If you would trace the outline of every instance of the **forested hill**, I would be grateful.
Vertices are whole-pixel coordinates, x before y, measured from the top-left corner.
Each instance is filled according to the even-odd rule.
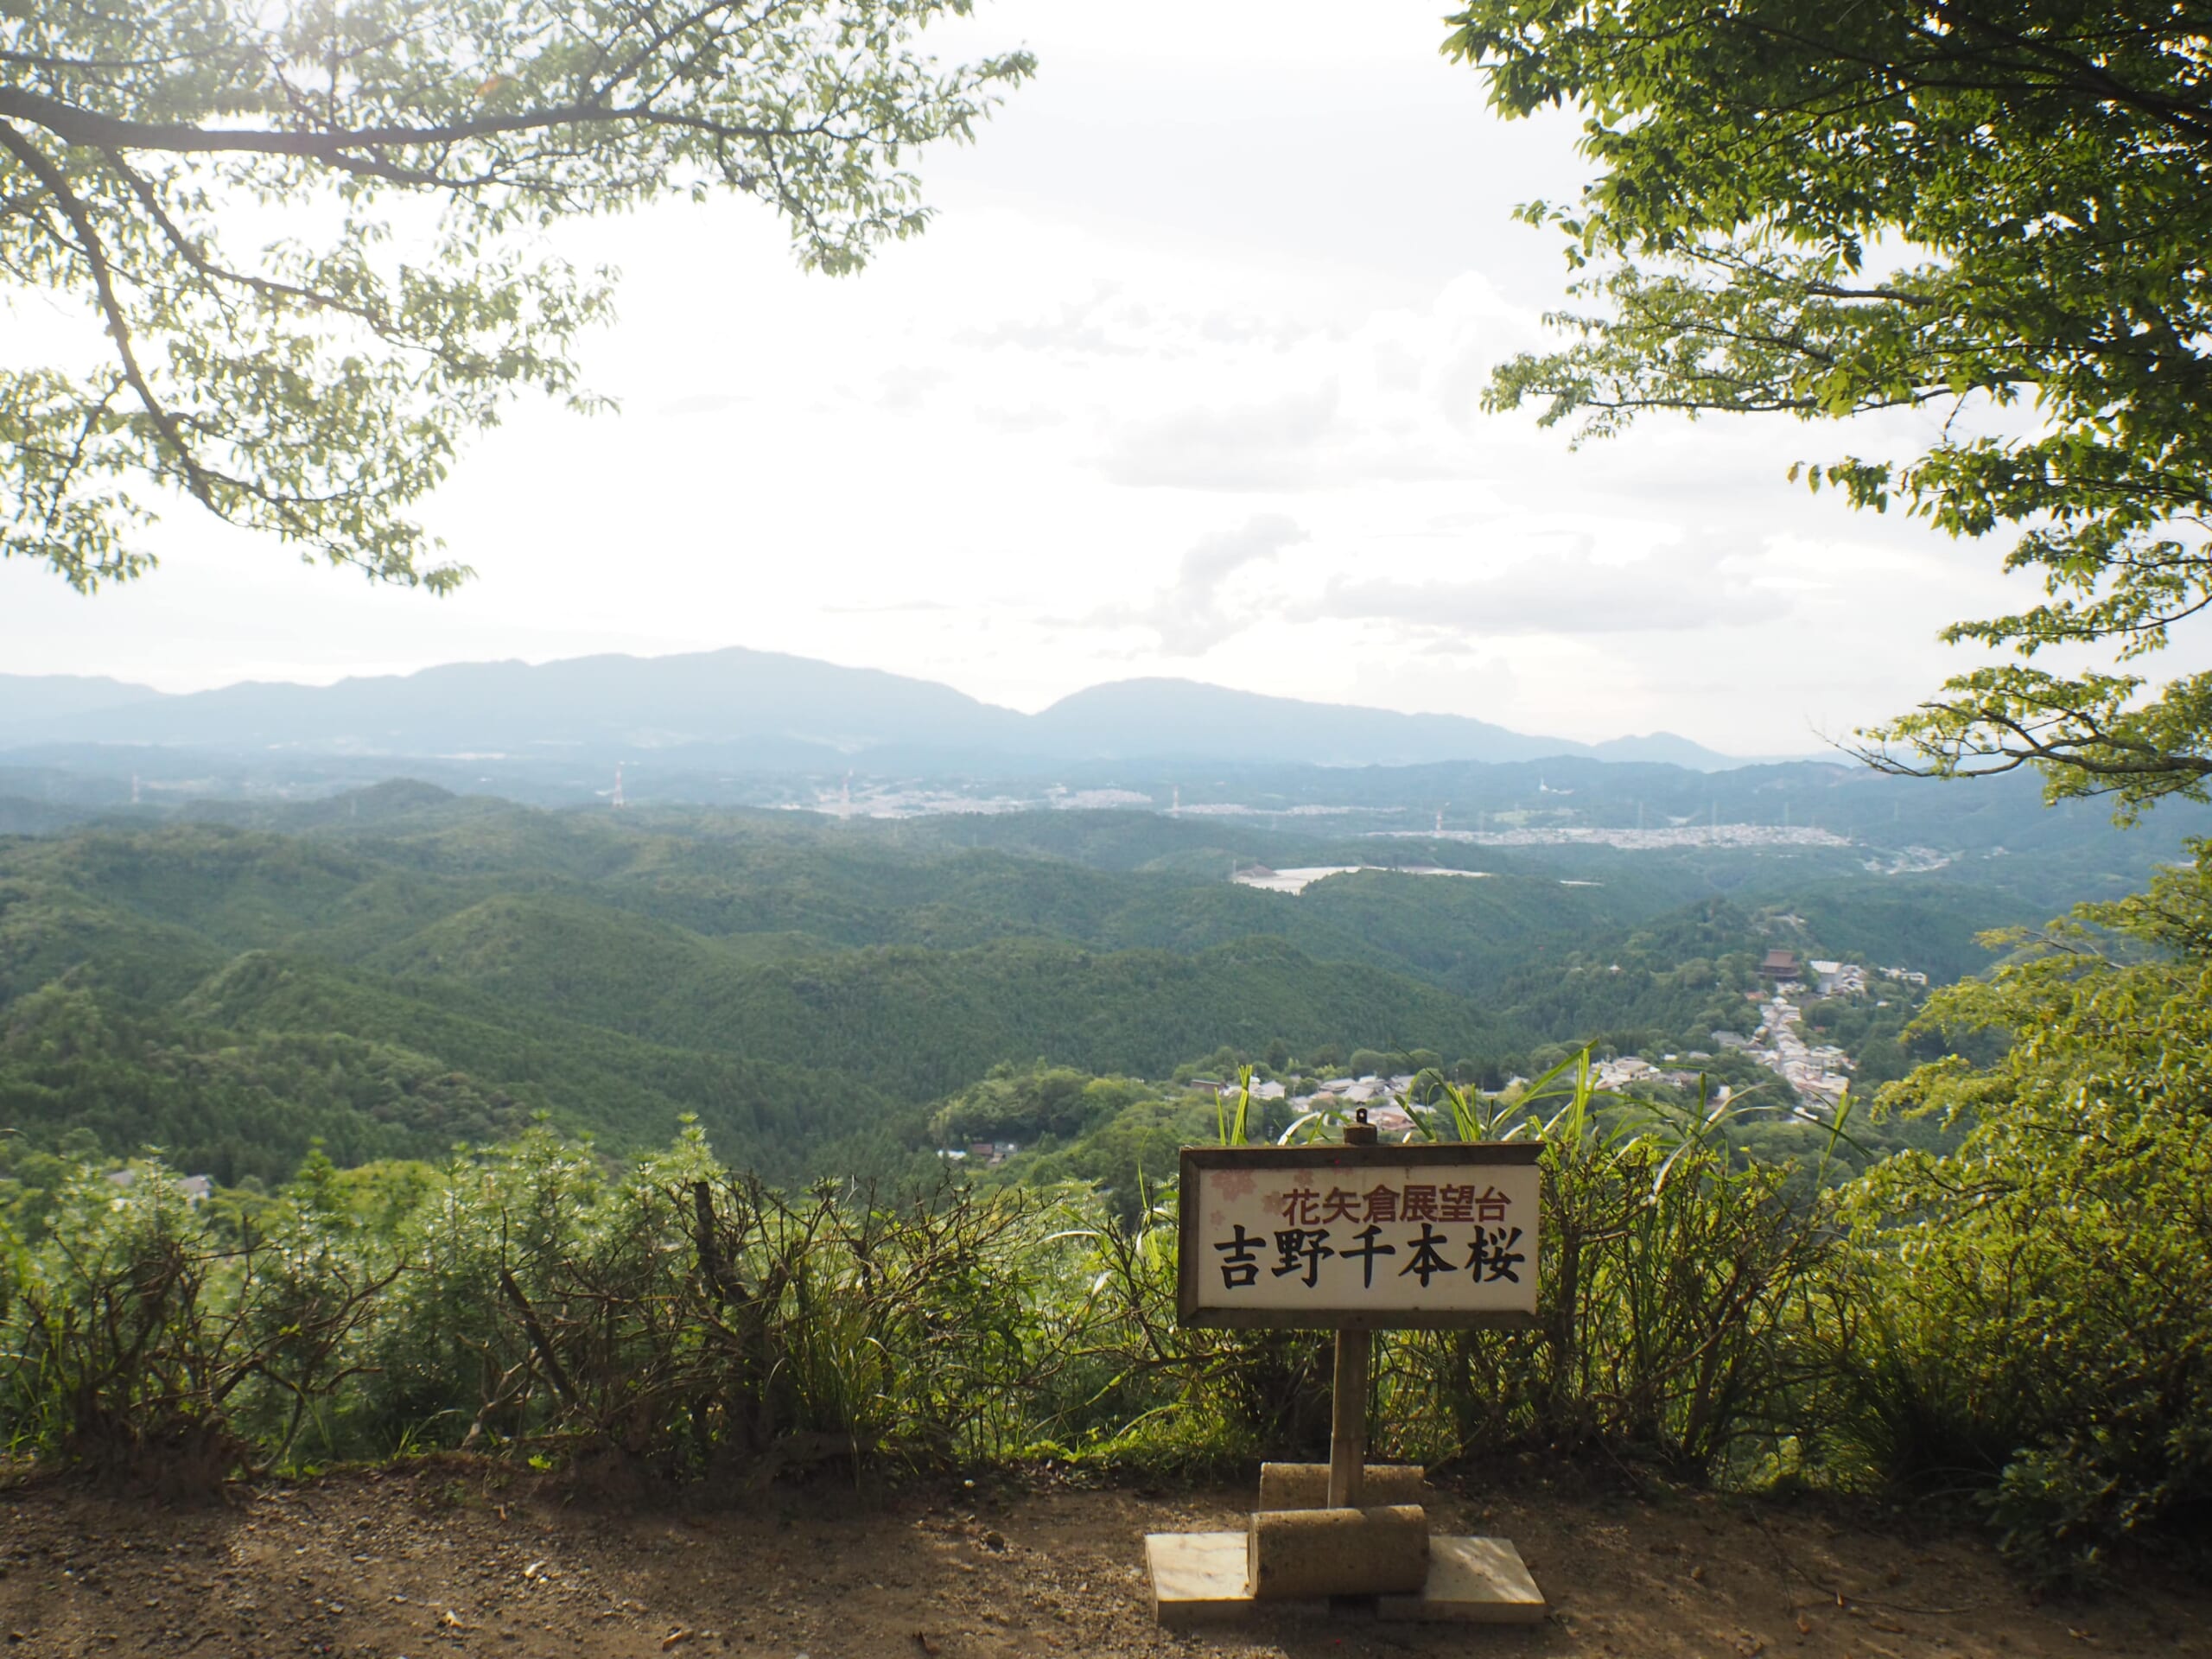
[[[792,814],[550,812],[396,783],[310,805],[231,813],[249,822],[106,826],[0,841],[0,1116],[29,1147],[90,1137],[111,1155],[154,1143],[223,1180],[287,1176],[315,1138],[340,1161],[435,1154],[544,1115],[613,1147],[662,1142],[688,1112],[726,1153],[785,1179],[907,1153],[925,1107],[1009,1059],[1153,1077],[1224,1046],[1250,1053],[1425,1050],[1493,1074],[1540,1045],[1633,1027],[1694,1033],[1731,1016],[1717,980],[1683,967],[1778,942],[1910,961],[1944,977],[1980,965],[1974,929],[2046,913],[2045,896],[1939,876],[1879,880],[1839,855],[1691,855],[1393,846],[1391,861],[1480,862],[1482,880],[1363,871],[1285,895],[1231,884],[1226,869],[1256,849],[1290,862],[1375,861],[1375,842],[1218,844],[1218,828],[1150,814],[1038,814],[966,822],[996,844],[962,847],[960,822],[845,825]]]

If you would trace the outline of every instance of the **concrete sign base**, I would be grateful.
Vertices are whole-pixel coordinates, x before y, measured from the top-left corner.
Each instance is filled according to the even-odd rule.
[[[1430,1537],[1427,1580],[1421,1593],[1361,1599],[1382,1619],[1505,1624],[1540,1623],[1548,1605],[1513,1544],[1502,1539],[1439,1535]],[[1258,1600],[1248,1588],[1249,1540],[1245,1531],[1147,1535],[1145,1542],[1156,1620],[1171,1629],[1250,1619],[1255,1612],[1325,1617],[1334,1604],[1327,1600]]]

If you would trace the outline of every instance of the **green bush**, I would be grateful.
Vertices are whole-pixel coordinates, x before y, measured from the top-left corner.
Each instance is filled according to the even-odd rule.
[[[380,1337],[376,1430],[388,1441],[450,1443],[550,1442],[671,1478],[818,1461],[943,1463],[1006,1455],[1025,1447],[1064,1359],[1058,1303],[1039,1293],[1077,1247],[1059,1239],[1056,1201],[1020,1191],[982,1199],[959,1187],[893,1206],[829,1186],[787,1196],[720,1168],[693,1130],[670,1149],[613,1175],[544,1135],[459,1166],[412,1224],[416,1269],[403,1281]]]
[[[1923,1024],[1947,1023],[2010,1039],[2004,1058],[1984,1067],[1955,1058],[1920,1070],[1884,1096],[1895,1109],[1939,1115],[1965,1130],[1955,1152],[1904,1151],[1872,1169],[1853,1194],[1855,1262],[1829,1338],[1847,1392],[1848,1444],[1867,1467],[1903,1485],[1980,1491],[2016,1551],[2055,1577],[2094,1577],[2112,1542],[2212,1502],[2212,877],[2201,852],[2194,867],[2162,873],[2146,895],[2081,909],[2075,923],[2037,938],[2005,937],[2020,952],[1990,978],[1936,993]]]
[[[189,1203],[174,1178],[149,1165],[127,1189],[86,1169],[65,1189],[41,1243],[16,1249],[0,1279],[0,1433],[14,1450],[94,1473],[201,1491],[239,1471],[445,1446],[544,1450],[658,1478],[773,1471],[823,1459],[934,1465],[1012,1455],[1046,1435],[1065,1402],[1063,1380],[1085,1331],[1085,1229],[1065,1199],[1020,1190],[982,1198],[957,1187],[894,1205],[828,1186],[786,1196],[720,1168],[696,1133],[619,1170],[541,1130],[450,1166],[391,1228],[370,1227],[352,1184],[320,1160],[280,1198],[251,1215]]]
[[[1611,1100],[1592,1090],[1586,1065],[1570,1084],[1564,1072],[1540,1082],[1500,1120],[1471,1120],[1459,1096],[1463,1130],[1534,1135],[1542,1141],[1543,1246],[1536,1329],[1408,1334],[1395,1340],[1384,1419],[1418,1426],[1426,1440],[1404,1448],[1435,1458],[1523,1444],[1569,1451],[1605,1446],[1700,1477],[1751,1461],[1780,1437],[1802,1430],[1815,1405],[1805,1331],[1838,1255],[1826,1198],[1791,1198],[1784,1170],[1738,1164],[1731,1154],[1726,1108]]]
[[[46,1238],[16,1252],[0,1289],[0,1427],[17,1450],[100,1472],[204,1486],[236,1471],[448,1446],[558,1456],[632,1479],[755,1478],[817,1462],[936,1466],[1046,1451],[1220,1470],[1260,1455],[1319,1455],[1328,1440],[1330,1352],[1326,1333],[1185,1330],[1176,1322],[1173,1184],[972,1190],[951,1185],[894,1205],[831,1185],[787,1195],[719,1166],[695,1129],[666,1151],[617,1166],[542,1130],[431,1171],[340,1173],[320,1159],[276,1198],[196,1207],[154,1166],[126,1190],[84,1170],[63,1190]],[[1770,1176],[1731,1169],[1710,1123],[1606,1132],[1591,1109],[1587,1082],[1548,1126],[1545,1320],[1537,1332],[1393,1338],[1382,1345],[1380,1443],[1432,1459],[1504,1440],[1611,1446],[1704,1469],[1770,1421],[1794,1301],[1820,1258],[1812,1223],[1777,1205]],[[1154,1122],[1140,1104],[1160,1179],[1196,1125]]]
[[[316,1199],[315,1171],[298,1195],[236,1238],[221,1238],[165,1170],[142,1164],[124,1186],[84,1167],[64,1186],[41,1243],[15,1249],[0,1290],[0,1430],[12,1450],[176,1493],[204,1491],[238,1469],[283,1458],[355,1374],[359,1334],[397,1275]]]

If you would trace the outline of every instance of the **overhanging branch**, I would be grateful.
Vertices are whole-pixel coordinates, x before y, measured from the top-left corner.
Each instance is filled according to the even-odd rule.
[[[645,106],[581,103],[440,124],[316,130],[211,129],[188,124],[142,123],[106,116],[17,88],[0,87],[0,115],[41,127],[68,143],[101,149],[186,154],[257,154],[308,160],[357,171],[370,162],[364,152],[451,146],[476,139],[577,126],[639,124],[670,127],[722,137],[761,141],[835,134],[826,122],[775,127],[716,120]],[[394,176],[429,179],[402,168]]]
[[[192,494],[214,508],[213,477],[203,468],[180,431],[177,419],[152,390],[137,358],[131,327],[118,296],[105,245],[84,203],[75,195],[65,176],[40,149],[5,121],[0,121],[0,144],[44,186],[73,229],[93,280],[97,302],[115,347],[124,377],[175,455]]]

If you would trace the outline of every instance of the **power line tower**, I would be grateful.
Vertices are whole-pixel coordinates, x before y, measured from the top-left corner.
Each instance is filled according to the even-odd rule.
[[[626,806],[622,763],[618,762],[615,771],[615,777],[611,798],[611,807],[618,811]]]

